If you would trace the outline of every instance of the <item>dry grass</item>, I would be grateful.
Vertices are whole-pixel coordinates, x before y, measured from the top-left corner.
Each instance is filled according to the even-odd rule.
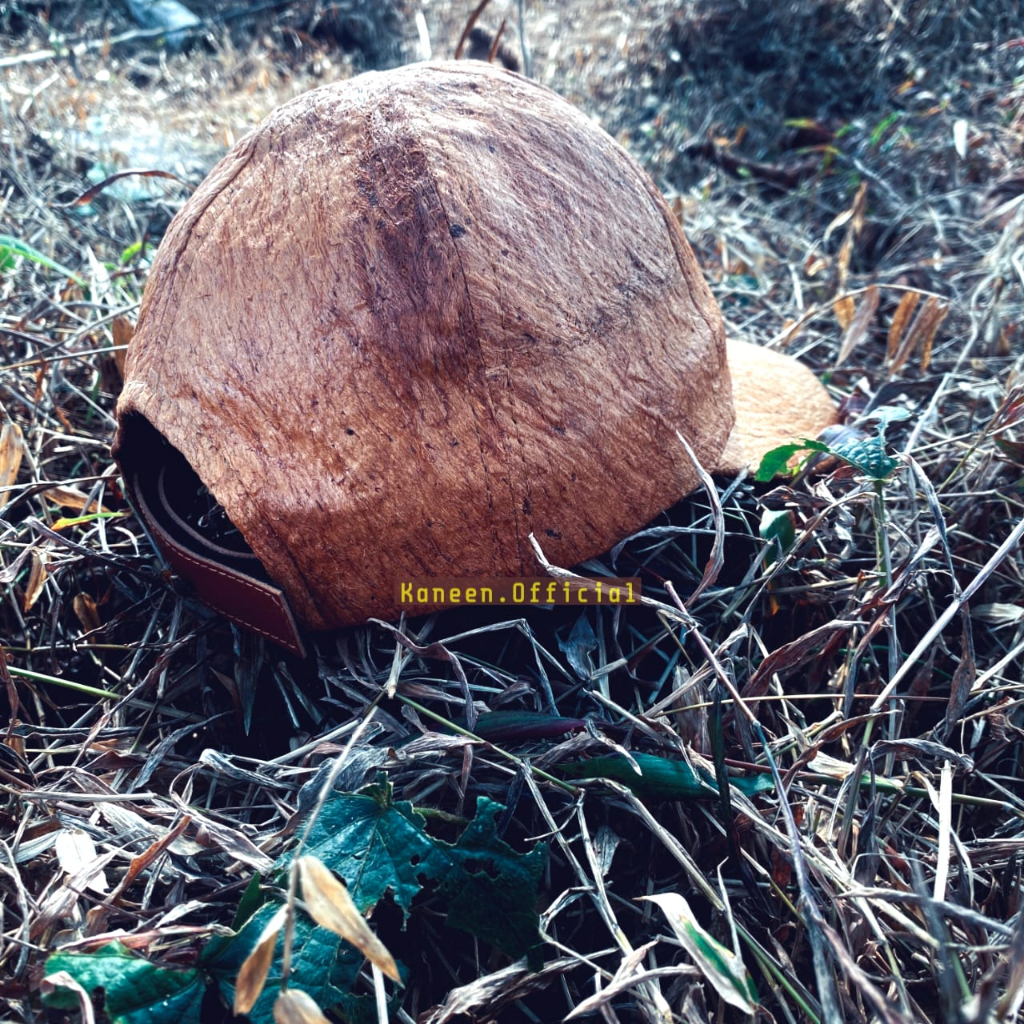
[[[674,606],[668,580],[685,600],[702,576],[716,529],[725,530],[725,567],[685,611],[589,615],[535,609],[513,623],[487,612],[441,615],[395,631],[372,625],[320,640],[308,662],[286,658],[207,613],[168,577],[124,502],[109,453],[122,321],[132,321],[146,276],[146,253],[188,190],[168,179],[129,179],[84,207],[67,205],[97,178],[139,160],[195,183],[219,151],[283,98],[361,66],[327,16],[359,5],[290,4],[212,31],[201,49],[177,55],[141,42],[4,68],[0,89],[0,230],[71,269],[81,282],[28,258],[12,258],[0,276],[0,567],[9,723],[0,750],[0,995],[7,1020],[42,1019],[39,987],[48,950],[96,948],[115,935],[155,963],[188,964],[212,932],[230,925],[247,880],[280,853],[335,756],[368,717],[340,783],[352,790],[383,768],[402,800],[460,817],[484,794],[509,806],[504,838],[521,849],[543,835],[552,849],[540,896],[549,963],[535,975],[441,926],[428,906],[402,931],[385,907],[373,921],[412,977],[396,1019],[559,1020],[584,1003],[607,1020],[739,1020],[676,944],[662,910],[638,897],[678,891],[721,943],[738,942],[769,1021],[979,1021],[1019,1019],[1024,941],[1020,902],[1023,845],[1021,548],[1024,385],[1015,366],[1024,311],[1020,5],[793,0],[792,4],[543,3],[526,3],[530,70],[591,112],[644,161],[676,205],[734,333],[802,355],[830,384],[852,432],[872,434],[871,411],[894,406],[910,415],[888,427],[897,469],[879,485],[834,459],[772,489],[744,480],[682,502],[606,563]],[[751,774],[777,764],[784,788],[724,801],[643,800],[620,783],[553,784],[537,771],[616,750],[714,759],[716,738],[734,769]],[[567,739],[497,747],[432,731],[430,714],[458,719],[469,699],[477,712],[522,708],[590,719],[588,729]],[[129,30],[120,5],[53,3],[49,34],[43,4],[24,2],[0,17],[13,53]],[[433,3],[423,9],[434,56],[452,53],[470,5]],[[788,511],[796,540],[781,557],[758,533],[764,510]],[[407,57],[419,52],[413,5],[393,7]],[[57,857],[59,836],[87,836],[89,855]],[[485,15],[515,25],[515,2]]]

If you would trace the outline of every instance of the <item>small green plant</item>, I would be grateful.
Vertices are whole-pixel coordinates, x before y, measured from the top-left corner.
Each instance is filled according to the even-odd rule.
[[[876,531],[880,570],[884,573],[887,586],[892,582],[886,527],[887,517],[883,487],[898,467],[900,462],[886,452],[885,433],[890,423],[908,418],[910,414],[904,408],[884,406],[874,411],[870,418],[877,423],[876,433],[867,436],[853,435],[826,442],[807,439],[773,449],[764,456],[754,478],[764,483],[785,472],[794,455],[807,451],[830,455],[852,466],[873,484],[876,500]]]

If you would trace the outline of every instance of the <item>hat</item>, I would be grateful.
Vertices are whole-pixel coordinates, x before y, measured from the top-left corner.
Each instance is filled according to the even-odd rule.
[[[553,563],[572,565],[601,553],[698,486],[700,477],[676,435],[683,434],[705,469],[735,472],[782,442],[813,436],[834,420],[834,406],[812,373],[790,358],[741,342],[726,342],[720,313],[675,218],[641,166],[584,114],[536,82],[486,63],[415,64],[318,88],[283,105],[225,156],[174,218],[153,261],[126,367],[114,448],[127,490],[174,567],[218,610],[297,651],[303,648],[296,622],[316,630],[397,614],[393,589],[397,578],[531,575],[538,569],[528,537],[534,534]]]

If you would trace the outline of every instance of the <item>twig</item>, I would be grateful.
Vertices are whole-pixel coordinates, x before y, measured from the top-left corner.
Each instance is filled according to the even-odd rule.
[[[491,0],[480,0],[480,2],[470,15],[463,29],[455,49],[454,57],[455,61],[461,59],[462,54],[466,41],[476,22],[483,11]]]

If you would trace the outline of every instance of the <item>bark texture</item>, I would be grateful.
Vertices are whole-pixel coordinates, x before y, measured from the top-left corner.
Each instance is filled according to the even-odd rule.
[[[537,568],[526,538],[533,532],[552,561],[571,565],[603,551],[699,484],[674,432],[686,435],[704,466],[716,466],[734,422],[722,320],[691,250],[659,193],[632,157],[581,113],[541,85],[502,69],[466,61],[367,74],[309,92],[279,109],[224,157],[173,221],[154,262],[128,359],[115,448],[122,461],[146,456],[131,440],[134,417],[142,417],[183,453],[309,626],[320,629],[393,613],[394,581],[410,577],[535,574]]]

